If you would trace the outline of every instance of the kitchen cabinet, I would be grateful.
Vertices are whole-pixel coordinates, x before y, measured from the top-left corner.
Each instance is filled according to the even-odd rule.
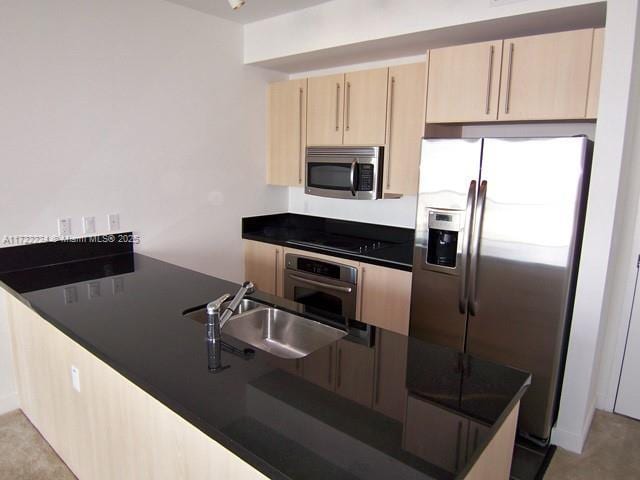
[[[335,372],[337,343],[332,344],[312,353],[303,359],[302,364],[302,376],[307,380],[328,390],[334,390],[336,377]]]
[[[308,78],[307,126],[307,143],[312,146],[331,145],[342,145],[343,139],[344,80],[344,74],[317,77]]]
[[[344,128],[343,145],[384,145],[386,138],[385,134],[386,128],[387,88],[388,68],[376,69],[345,73]]]
[[[248,240],[244,240],[245,279],[252,281],[258,290],[274,295],[282,296],[283,286],[283,277],[284,254],[283,247],[262,242]]]
[[[517,38],[505,39],[503,44],[501,88],[498,119],[511,121],[520,120],[553,120],[585,118],[591,59],[593,29],[578,30]]]
[[[306,144],[307,102],[307,79],[300,79],[274,83],[269,86],[268,95],[268,116],[267,129],[268,133],[267,164],[267,184],[298,186],[304,184],[304,157]]]
[[[429,54],[428,91],[426,113],[426,121],[430,123],[496,121],[498,117],[498,102],[500,86],[500,74],[502,58],[502,40],[432,49]]]
[[[368,407],[372,406],[373,384],[374,350],[372,348],[346,340],[340,340],[337,342],[336,387],[336,393],[356,402]]]
[[[335,145],[384,145],[386,128],[387,88],[388,68],[383,68],[319,77],[308,78],[307,133],[307,144],[312,146]]]
[[[360,298],[361,308],[361,318],[364,322],[408,336],[410,314],[409,310],[410,306],[411,286],[412,277],[410,272],[367,264],[361,264],[360,278],[361,286],[361,294]]]
[[[597,117],[599,97],[601,76],[604,41],[604,28],[594,29],[593,36],[593,44],[591,58],[588,98],[587,97],[586,117],[589,119],[594,119]]]
[[[426,78],[426,62],[394,66],[389,68],[387,116],[387,135],[384,170],[383,189],[384,194],[416,194],[418,185],[421,142],[425,128],[425,103],[427,87]]]
[[[21,409],[78,479],[202,478],[232,478],[253,479],[266,477],[176,414],[73,341],[21,302],[8,296],[12,348]],[[77,368],[80,376],[79,391],[73,389],[70,372],[72,366]]]
[[[394,335],[382,330],[377,330],[375,350],[373,408],[382,413],[401,422],[404,420],[407,397],[406,380],[407,338]]]

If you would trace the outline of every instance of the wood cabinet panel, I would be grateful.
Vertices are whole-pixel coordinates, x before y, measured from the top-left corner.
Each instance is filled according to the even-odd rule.
[[[409,316],[412,273],[395,269],[366,264],[361,264],[361,290],[362,320],[367,323],[402,334],[407,336],[409,327]]]
[[[293,186],[302,185],[304,181],[304,157],[306,144],[307,102],[307,79],[300,79],[274,83],[269,86],[267,108],[268,115],[267,128],[268,141],[267,154],[267,183],[275,185],[289,185]]]
[[[426,121],[431,123],[496,121],[498,117],[498,104],[500,85],[500,73],[502,57],[502,40],[433,49],[429,53],[428,95],[427,93]]]
[[[356,402],[368,407],[372,406],[373,385],[374,349],[346,340],[339,340],[337,343],[337,350],[336,393]]]
[[[345,75],[344,128],[343,145],[384,145],[386,138],[386,120],[388,68],[351,72]]]
[[[389,67],[387,118],[387,148],[385,156],[383,192],[391,194],[416,194],[418,187],[419,170],[421,143],[425,128],[426,82],[426,62]]]
[[[344,79],[344,74],[308,78],[307,123],[307,144],[311,146],[336,145],[342,145],[343,139]]]
[[[328,390],[333,390],[335,387],[336,356],[337,345],[334,343],[319,350],[311,354],[304,358],[302,367],[303,373],[303,378]]]
[[[552,120],[585,118],[585,113],[589,81],[589,75],[593,29],[580,30],[508,39],[504,40],[503,53],[500,104],[498,120]]]
[[[594,29],[593,36],[593,44],[592,48],[590,72],[589,83],[589,88],[586,111],[586,118],[593,119],[597,118],[602,66],[605,28]]]
[[[256,289],[274,295],[282,296],[283,268],[284,262],[283,258],[284,254],[283,248],[279,246],[257,241],[245,240],[244,245],[245,267],[245,279],[254,283]]]

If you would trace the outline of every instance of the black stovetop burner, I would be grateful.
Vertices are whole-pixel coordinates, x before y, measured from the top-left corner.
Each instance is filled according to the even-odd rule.
[[[328,234],[323,233],[307,238],[295,240],[289,240],[287,243],[313,247],[315,246],[337,251],[341,252],[356,253],[368,253],[393,244],[387,242],[357,237]]]

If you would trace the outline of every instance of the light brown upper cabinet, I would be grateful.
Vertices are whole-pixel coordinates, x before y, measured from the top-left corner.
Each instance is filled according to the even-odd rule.
[[[266,243],[248,240],[244,240],[245,278],[250,279],[258,290],[274,295],[282,296],[283,285],[284,251],[283,247]]]
[[[591,59],[593,29],[580,30],[508,39],[503,42],[501,89],[498,119],[511,121],[520,120],[553,120],[585,118]]]
[[[267,184],[297,186],[304,184],[304,173],[303,166],[306,143],[306,129],[307,79],[301,79],[274,83],[269,86],[267,108],[268,113]]]
[[[418,183],[421,140],[424,134],[424,125],[426,90],[426,62],[412,64],[393,66],[389,68],[387,119],[387,150],[385,156],[384,181],[383,192],[393,194],[417,194]]]
[[[431,123],[496,121],[498,117],[498,103],[500,83],[500,72],[502,57],[502,40],[433,49],[429,52],[428,94],[427,99],[426,121]]]
[[[385,145],[386,119],[388,67],[379,69],[351,72],[345,75],[344,138],[343,136],[343,145]]]
[[[361,280],[361,318],[364,322],[408,336],[409,318],[409,310],[411,291],[411,272],[367,264],[361,264],[360,276]]]
[[[597,118],[602,64],[604,40],[604,28],[594,29],[593,38],[593,45],[591,59],[589,86],[586,111],[586,118],[593,119]]]
[[[344,97],[344,74],[308,78],[307,129],[307,144],[312,146],[325,145],[341,145],[343,141],[343,119]]]
[[[312,146],[333,145],[384,145],[386,128],[387,86],[388,68],[351,72],[351,73],[308,78],[308,112],[307,144]]]

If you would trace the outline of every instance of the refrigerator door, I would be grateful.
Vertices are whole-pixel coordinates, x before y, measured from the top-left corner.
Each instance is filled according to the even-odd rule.
[[[467,318],[468,278],[468,249],[471,237],[471,223],[473,216],[480,165],[482,139],[423,139],[414,252],[410,335],[462,351],[464,347]]]
[[[566,322],[572,307],[575,276],[575,254],[582,208],[582,189],[588,140],[582,137],[536,139],[484,139],[482,171],[471,250],[470,283],[470,311],[467,334],[467,353],[528,371],[533,375],[532,384],[522,401],[519,428],[523,431],[540,438],[548,438],[554,418],[559,369],[562,358]]]

